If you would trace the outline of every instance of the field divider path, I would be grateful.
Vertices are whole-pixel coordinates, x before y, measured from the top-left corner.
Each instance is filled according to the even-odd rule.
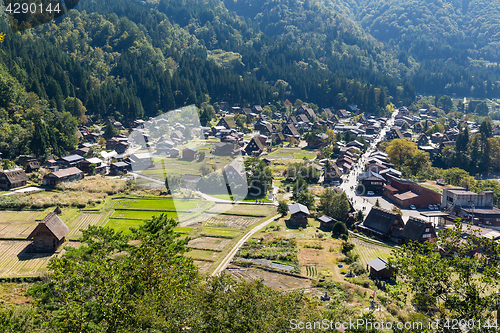
[[[251,230],[243,237],[238,241],[226,256],[212,274],[214,276],[220,275],[221,272],[225,270],[225,269],[231,261],[241,246],[255,233],[274,221],[278,217],[282,215],[280,214],[274,216],[262,223],[258,225]]]

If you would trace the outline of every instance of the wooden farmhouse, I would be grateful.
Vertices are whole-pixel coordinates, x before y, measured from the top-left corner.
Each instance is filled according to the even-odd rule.
[[[27,239],[32,241],[32,244],[34,251],[41,252],[51,252],[57,250],[58,247],[65,242],[65,237],[69,231],[69,229],[65,224],[59,217],[56,212],[53,212],[48,215],[42,220],[28,237]]]

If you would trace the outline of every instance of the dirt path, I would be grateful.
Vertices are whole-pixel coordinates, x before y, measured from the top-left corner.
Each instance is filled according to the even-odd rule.
[[[227,266],[231,261],[239,249],[252,235],[274,221],[277,217],[282,216],[279,214],[274,216],[262,223],[258,225],[248,232],[244,237],[240,239],[230,251],[219,265],[214,271],[211,276],[219,275],[223,271],[224,271]]]

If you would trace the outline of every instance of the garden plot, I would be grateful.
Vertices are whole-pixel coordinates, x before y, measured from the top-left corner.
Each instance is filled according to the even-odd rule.
[[[224,247],[230,243],[231,239],[220,238],[212,237],[200,237],[189,241],[188,245],[187,246],[191,248],[199,249],[203,249],[215,251],[222,251]]]
[[[365,265],[370,261],[378,257],[385,260],[389,258],[393,249],[389,247],[379,245],[364,241],[358,238],[351,237],[351,241],[355,246],[355,251],[359,254],[361,263]]]
[[[248,281],[256,280],[263,281],[264,284],[274,289],[285,290],[290,290],[304,288],[308,289],[312,287],[310,279],[296,277],[268,271],[258,269],[250,268],[234,268],[232,269],[227,269],[226,272],[232,275],[236,279],[240,281]]]
[[[24,253],[25,248],[31,243],[28,241],[0,241],[0,278],[11,277],[22,277],[37,276],[44,272],[49,261],[52,256],[51,254],[43,253]]]
[[[66,237],[69,239],[79,238],[82,234],[81,229],[86,229],[90,226],[104,225],[107,214],[103,213],[84,213],[76,218],[76,219],[67,225],[70,230]]]

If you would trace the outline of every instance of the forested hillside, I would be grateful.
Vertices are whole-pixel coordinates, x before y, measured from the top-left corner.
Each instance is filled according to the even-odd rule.
[[[402,1],[388,0],[361,0],[355,10],[356,18],[363,28],[379,40],[387,43],[400,52],[399,60],[405,64],[415,58],[422,66],[409,78],[417,90],[423,93],[456,93],[460,95],[481,97],[498,96],[500,92],[500,87],[497,82],[500,74],[498,63],[500,59],[500,21],[499,17],[500,1],[468,0],[406,0]]]
[[[148,0],[82,0],[69,14],[53,22],[16,34],[11,33],[5,19],[0,25],[7,34],[0,53],[3,80],[14,80],[20,83],[9,87],[17,93],[3,96],[3,106],[23,107],[19,97],[31,92],[38,96],[45,113],[64,114],[67,110],[80,125],[88,118],[98,122],[111,115],[125,123],[137,118],[153,116],[176,107],[191,104],[201,106],[222,101],[244,105],[270,103],[279,105],[286,99],[308,101],[322,107],[347,108],[349,104],[356,104],[362,111],[384,115],[386,104],[409,105],[415,100],[415,93],[441,94],[482,97],[500,96],[500,68],[497,64],[499,57],[500,26],[498,17],[499,1],[398,1],[282,0],[206,0],[202,1]],[[21,113],[21,119],[5,116],[2,124],[17,125],[27,129],[25,143],[13,145],[6,139],[0,143],[0,151],[6,155],[31,152],[30,145],[32,134]],[[68,148],[72,146],[59,143],[57,150]],[[212,115],[206,114],[202,118],[207,121]]]

